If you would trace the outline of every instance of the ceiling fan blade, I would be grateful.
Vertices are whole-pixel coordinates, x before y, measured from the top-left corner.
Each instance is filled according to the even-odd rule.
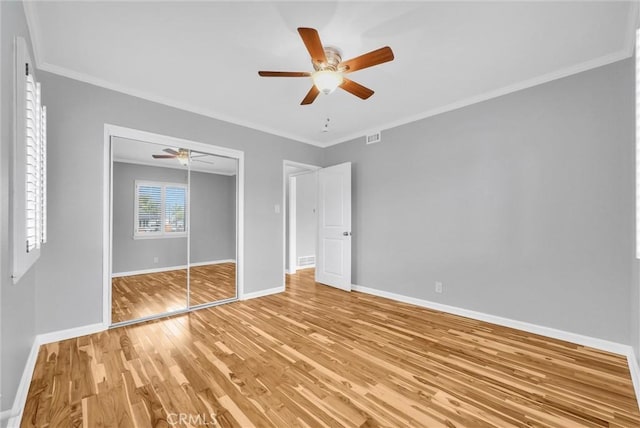
[[[313,85],[303,100],[302,99],[301,105],[307,105],[313,103],[313,102],[319,94],[320,92],[315,85]]]
[[[171,159],[176,158],[176,155],[158,155],[154,154],[151,156],[155,159]]]
[[[300,27],[298,31],[311,57],[313,62],[319,64],[328,62],[327,61],[325,53],[324,48],[320,40],[317,30],[312,28],[308,28]]]
[[[343,62],[339,64],[339,67],[346,67],[344,73],[350,73],[359,70],[394,60],[394,54],[390,47],[387,46],[382,48],[375,50],[357,57]]]
[[[374,94],[374,91],[355,82],[347,78],[343,78],[343,82],[340,86],[342,89],[362,99],[367,99]]]
[[[311,76],[311,72],[295,72],[273,71],[259,71],[258,74],[263,77],[307,77]]]
[[[163,149],[164,152],[169,153],[173,155],[178,155],[179,153],[179,152],[173,149],[167,148]]]

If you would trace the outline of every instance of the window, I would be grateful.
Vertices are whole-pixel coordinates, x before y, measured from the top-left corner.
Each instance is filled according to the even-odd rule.
[[[166,183],[139,181],[135,181],[135,209],[134,238],[152,238],[185,237],[187,228],[186,219],[186,208],[187,188],[185,184]]]
[[[13,268],[12,277],[16,283],[39,257],[41,246],[47,241],[47,185],[46,181],[47,171],[46,163],[47,153],[46,124],[46,108],[41,105],[41,87],[33,73],[34,69],[24,39],[18,38],[16,42],[16,107],[16,125],[14,153],[13,202]]]

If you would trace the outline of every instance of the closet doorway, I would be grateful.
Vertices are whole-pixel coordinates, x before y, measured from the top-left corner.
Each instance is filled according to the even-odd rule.
[[[104,298],[105,304],[104,317],[108,325],[117,326],[138,322],[237,300],[242,294],[241,256],[242,252],[242,181],[243,159],[242,152],[124,128],[107,126],[105,134],[105,151],[109,160],[108,181],[109,185],[109,246]]]

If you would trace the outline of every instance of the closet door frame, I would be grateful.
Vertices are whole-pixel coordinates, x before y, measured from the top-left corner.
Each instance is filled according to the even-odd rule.
[[[238,300],[244,300],[244,265],[243,261],[244,249],[244,152],[230,148],[203,143],[109,124],[104,124],[103,218],[103,308],[102,323],[105,328],[115,327],[188,312],[199,309]],[[192,306],[189,305],[190,289],[189,281],[187,281],[187,305],[185,309],[112,324],[111,314],[112,308],[112,250],[113,242],[112,231],[113,227],[112,220],[113,198],[112,186],[113,174],[113,158],[112,137],[118,137],[167,146],[176,146],[195,151],[237,159],[236,194],[236,298]],[[190,226],[188,221],[187,238],[187,266],[189,266],[190,236]],[[190,215],[190,191],[188,187],[188,215]],[[189,280],[189,268],[186,276]]]

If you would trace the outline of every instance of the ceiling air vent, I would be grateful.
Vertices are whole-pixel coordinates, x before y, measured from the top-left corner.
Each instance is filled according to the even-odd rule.
[[[370,134],[365,137],[366,139],[366,144],[370,144],[377,143],[381,141],[381,131],[378,131],[378,132],[371,134]]]

